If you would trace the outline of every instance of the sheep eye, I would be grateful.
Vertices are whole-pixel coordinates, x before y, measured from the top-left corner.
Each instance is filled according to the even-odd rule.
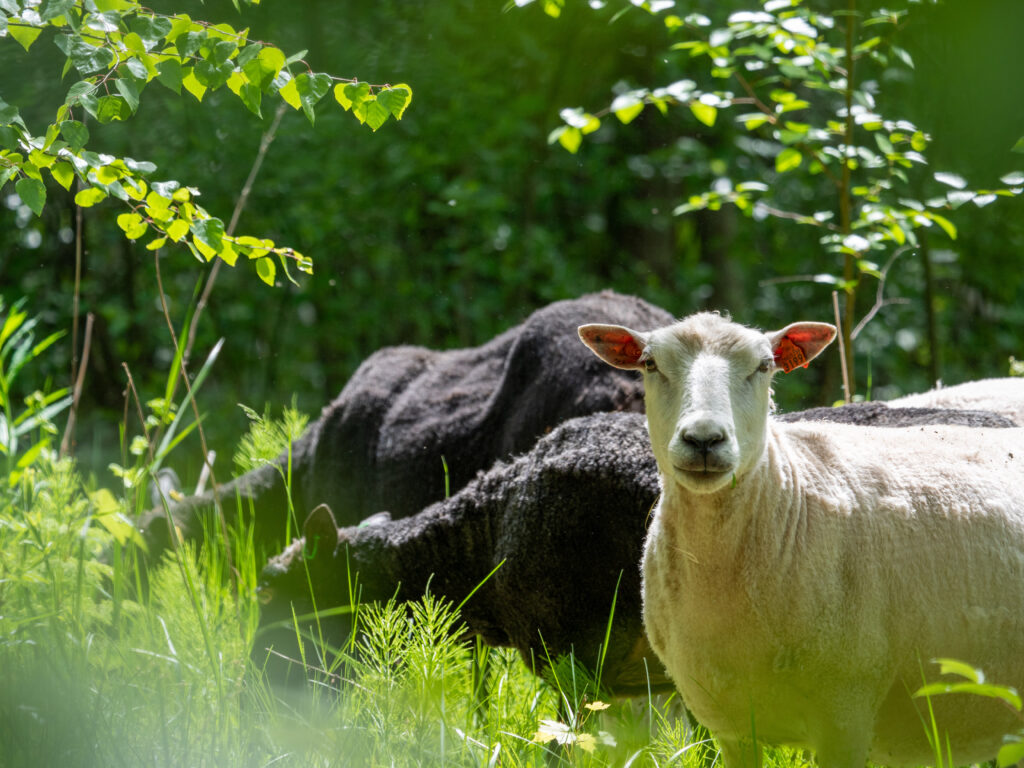
[[[652,358],[648,358],[643,361],[644,370],[649,373],[657,372],[657,364]]]
[[[766,359],[761,362],[756,372],[765,373],[769,372],[772,366],[772,362]]]

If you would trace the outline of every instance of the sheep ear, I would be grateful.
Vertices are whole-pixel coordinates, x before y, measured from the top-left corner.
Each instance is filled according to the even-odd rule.
[[[766,334],[771,342],[776,367],[787,373],[798,367],[804,367],[831,343],[837,332],[835,326],[825,323],[802,322],[791,324],[780,330]]]
[[[320,503],[307,517],[303,525],[303,535],[306,541],[307,548],[326,548],[327,553],[333,552],[338,542],[338,528],[334,517],[328,505]]]
[[[578,331],[581,341],[604,361],[615,367],[629,370],[641,368],[640,358],[646,346],[646,336],[619,325],[587,324],[579,327]]]

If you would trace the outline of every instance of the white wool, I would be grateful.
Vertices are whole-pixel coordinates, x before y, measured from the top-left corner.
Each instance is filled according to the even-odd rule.
[[[959,409],[988,410],[1009,418],[1024,427],[1024,377],[986,379],[945,387],[941,386],[926,392],[908,395],[888,402],[891,407],[933,407]]]
[[[648,637],[694,715],[716,736],[728,768],[755,764],[755,742],[811,747],[823,768],[862,768],[866,758],[885,765],[921,765],[935,760],[926,736],[927,706],[910,694],[938,674],[933,658],[957,658],[984,669],[988,680],[1024,688],[1024,430],[934,426],[906,429],[871,429],[832,423],[777,423],[769,418],[771,372],[759,373],[757,361],[777,351],[790,328],[766,335],[710,315],[697,315],[667,328],[640,334],[625,329],[635,348],[604,326],[583,326],[580,337],[601,356],[619,366],[644,368],[649,427],[663,489],[645,545],[643,564],[644,621]],[[936,697],[932,702],[941,734],[949,736],[955,765],[992,758],[1016,720],[994,700],[962,694]],[[810,360],[828,341],[807,353]]]

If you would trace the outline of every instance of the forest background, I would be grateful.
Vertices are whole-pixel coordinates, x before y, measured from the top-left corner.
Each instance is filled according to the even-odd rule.
[[[548,302],[608,287],[640,296],[681,316],[702,308],[728,310],[738,321],[771,329],[799,319],[832,321],[834,276],[842,274],[842,255],[823,250],[819,231],[782,217],[749,217],[732,205],[676,213],[689,199],[730,179],[758,178],[772,187],[777,205],[790,211],[835,207],[821,192],[821,177],[779,167],[779,145],[753,143],[731,109],[710,124],[686,107],[648,108],[626,124],[610,115],[571,153],[550,139],[566,107],[597,112],[631,89],[707,80],[708,62],[671,46],[681,40],[658,16],[625,4],[535,2],[520,8],[478,1],[341,3],[306,0],[241,7],[215,0],[153,5],[159,11],[230,23],[290,53],[305,49],[312,69],[375,83],[409,83],[416,96],[402,118],[373,133],[339,108],[317,109],[315,124],[289,108],[278,127],[239,223],[239,230],[292,246],[314,260],[315,272],[268,288],[245,265],[222,270],[197,328],[194,359],[226,340],[199,398],[208,444],[226,456],[248,424],[239,402],[258,410],[290,404],[314,416],[370,353],[387,344],[421,344],[436,348],[478,345]],[[957,238],[931,227],[917,231],[924,247],[904,249],[886,273],[883,305],[856,342],[857,393],[878,400],[944,383],[1007,375],[1012,356],[1024,357],[1024,270],[1020,269],[1024,230],[1020,198],[980,199],[943,211]],[[1024,50],[1018,45],[1024,8],[1012,0],[910,4],[905,20],[885,31],[886,43],[903,50],[865,71],[883,114],[907,119],[931,136],[921,198],[950,189],[929,177],[940,169],[976,189],[1001,187],[1000,179],[1024,168],[1024,156],[1012,150],[1024,131]],[[126,239],[115,221],[125,208],[108,202],[84,211],[84,256],[78,311],[96,316],[78,418],[75,455],[102,480],[121,449],[128,370],[143,401],[161,394],[175,354],[161,308],[153,251]],[[129,122],[89,123],[92,150],[153,161],[163,173],[201,188],[203,207],[226,219],[235,204],[277,107],[267,98],[259,120],[226,88],[206,94],[202,104],[153,84]],[[23,296],[44,333],[70,329],[75,305],[75,192],[48,183],[48,203],[39,218],[6,186],[0,204],[0,292],[8,304]],[[0,45],[0,94],[31,126],[49,123],[73,79],[60,80],[64,58],[48,39],[26,51],[13,44]],[[209,268],[181,248],[164,248],[157,258],[171,318],[180,327]],[[841,400],[839,357],[776,388],[782,407],[792,409]],[[33,365],[21,387],[68,386],[73,352],[70,332]],[[704,14],[716,24],[753,4],[739,0],[695,0],[674,12]],[[171,461],[186,476],[197,474],[202,454],[185,446]],[[860,296],[862,315],[875,299],[875,281]],[[882,4],[860,3],[864,19]],[[895,251],[875,256],[881,266]]]

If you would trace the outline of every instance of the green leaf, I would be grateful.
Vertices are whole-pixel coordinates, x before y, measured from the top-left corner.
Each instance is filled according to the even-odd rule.
[[[242,55],[239,56],[239,62],[243,67],[243,72],[251,83],[262,91],[266,91],[283,68],[285,58],[283,52],[272,46],[262,46],[256,51],[254,56],[242,64]],[[249,46],[243,51],[244,55],[252,46]]]
[[[574,155],[577,152],[582,142],[582,135],[580,129],[570,126],[561,126],[552,131],[548,138],[550,144],[556,141],[565,149]]]
[[[83,97],[95,91],[98,86],[94,83],[90,82],[85,79],[74,84],[69,90],[65,98],[65,105],[72,105],[77,102]]]
[[[717,108],[704,103],[698,100],[690,103],[690,109],[694,116],[702,123],[709,127],[713,127],[716,121],[717,115]]]
[[[123,97],[119,96],[108,95],[100,98],[98,104],[96,111],[96,119],[101,123],[109,123],[115,121],[123,121],[128,119],[131,115],[131,108]]]
[[[237,43],[232,40],[220,40],[215,43],[210,55],[210,60],[217,64],[226,64],[238,49]]]
[[[218,89],[226,83],[234,68],[233,64],[229,61],[219,63],[209,60],[203,60],[198,63],[193,70],[196,80],[202,85],[207,87],[212,91]]]
[[[148,230],[148,225],[140,214],[132,212],[120,214],[116,220],[118,225],[125,233],[127,238],[134,241],[140,238]]]
[[[389,110],[374,97],[363,102],[356,110],[362,118],[371,128],[374,132],[380,128],[387,120],[390,116]]]
[[[182,238],[186,236],[189,230],[189,226],[187,222],[181,219],[176,219],[171,224],[166,227],[166,232],[169,237],[176,242],[180,242]]]
[[[283,86],[278,90],[279,94],[285,102],[297,110],[302,108],[302,104],[297,87],[296,79],[292,78]]]
[[[261,110],[262,92],[258,86],[251,83],[242,83],[238,89],[237,94],[245,106],[253,113],[259,117],[262,116]],[[230,78],[228,86],[232,85]]]
[[[183,71],[180,62],[175,59],[169,59],[158,63],[157,68],[158,74],[157,79],[160,83],[177,94],[180,94],[183,80]]]
[[[121,77],[116,80],[115,85],[118,91],[124,99],[130,110],[133,114],[137,111],[139,104],[139,94],[140,88],[138,82],[132,78],[128,77]]]
[[[964,189],[967,185],[967,181],[962,177],[954,173],[942,172],[936,172],[934,175],[935,180],[952,187],[956,189]]]
[[[759,113],[747,113],[736,117],[736,121],[743,123],[746,130],[751,131],[756,129],[768,122],[769,118],[765,114],[757,112]]]
[[[15,185],[15,191],[24,203],[38,216],[40,216],[46,200],[46,192],[44,184],[40,180],[33,178],[22,178],[17,181]]]
[[[90,207],[106,199],[107,194],[104,190],[94,187],[89,187],[78,192],[75,197],[75,204],[84,208]]]
[[[314,105],[326,94],[330,87],[331,80],[329,75],[321,73],[314,74],[300,73],[293,81],[301,106],[311,124],[315,121]]]
[[[49,169],[55,180],[66,190],[70,190],[75,177],[73,166],[69,163],[62,161],[58,161]]]
[[[336,99],[344,109],[348,110],[358,106],[370,96],[370,89],[368,84],[364,83],[350,83],[335,85],[334,94]]]
[[[954,224],[944,217],[933,212],[929,211],[922,214],[933,221],[940,226],[951,240],[955,240],[957,237],[957,230]]]
[[[21,121],[17,107],[9,104],[0,99],[0,125],[4,126],[22,122]]]
[[[27,51],[42,32],[40,28],[18,25],[8,25],[8,33]]]
[[[377,101],[392,115],[398,120],[401,120],[405,110],[411,102],[412,98],[412,91],[410,87],[404,84],[400,84],[389,88],[385,88],[378,92],[377,97]]]
[[[998,768],[1008,768],[1021,762],[1024,758],[1024,741],[1019,733],[1018,735],[1005,737],[1006,743],[999,750],[997,757],[997,764]]]
[[[273,288],[276,275],[276,266],[272,258],[268,257],[264,257],[256,260],[255,264],[257,273],[260,279]]]
[[[104,47],[98,47],[91,45],[78,36],[62,35],[55,40],[81,74],[85,76],[107,70],[114,62],[114,54],[108,49]]]
[[[647,95],[647,91],[631,91],[619,95],[612,102],[610,109],[623,124],[627,124],[633,120],[643,111],[645,104],[644,99]]]
[[[199,82],[195,75],[193,68],[183,69],[184,75],[182,79],[182,84],[200,103],[207,89],[203,84]]]
[[[798,149],[791,147],[783,149],[776,157],[775,166],[777,173],[784,173],[797,168],[803,163],[803,155]]]
[[[130,29],[142,39],[148,50],[164,39],[172,31],[172,21],[166,18],[151,16],[134,16],[130,22]]]
[[[219,252],[222,248],[222,240],[224,232],[224,224],[220,219],[213,217],[196,221],[191,225],[191,230],[194,236],[198,241],[211,249],[215,252]]]
[[[205,29],[199,28],[196,30],[190,30],[176,39],[176,46],[180,55],[186,58],[190,58],[196,55],[206,38],[207,34]]]
[[[61,16],[65,16],[75,5],[74,0],[47,0],[40,8],[40,21],[47,22]]]

